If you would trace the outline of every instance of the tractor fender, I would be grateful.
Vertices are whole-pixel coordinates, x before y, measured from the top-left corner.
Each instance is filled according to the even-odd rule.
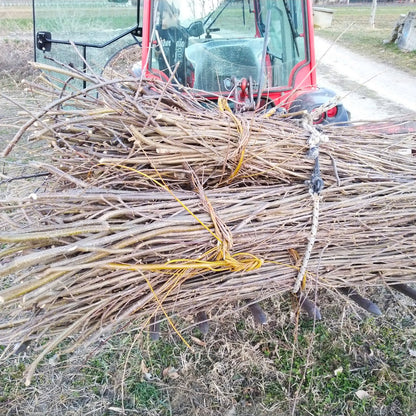
[[[330,89],[324,88],[318,88],[316,89],[301,93],[293,100],[289,108],[289,113],[295,113],[304,110],[311,112],[315,109],[326,103],[335,97],[336,97],[336,93]],[[313,121],[317,124],[340,123],[345,124],[350,121],[350,114],[341,102],[335,105],[336,110],[325,112],[319,120]]]

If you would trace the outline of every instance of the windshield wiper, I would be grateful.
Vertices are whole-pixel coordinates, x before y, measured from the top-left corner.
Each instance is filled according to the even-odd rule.
[[[297,55],[299,56],[299,51],[298,46],[295,40],[299,35],[296,30],[294,24],[291,12],[288,5],[287,0],[283,0],[283,2],[288,20],[290,27],[293,41]]]
[[[204,30],[208,31],[212,26],[214,24],[225,9],[230,4],[232,0],[228,0],[220,10],[213,20],[209,23],[208,27]],[[204,27],[206,23],[207,24],[215,12],[215,10],[211,12],[205,20],[204,23]]]

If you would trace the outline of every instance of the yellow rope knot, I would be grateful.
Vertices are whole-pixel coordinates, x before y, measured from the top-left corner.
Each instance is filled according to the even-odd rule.
[[[105,266],[106,268],[115,269],[121,269],[135,271],[167,272],[174,274],[180,273],[188,271],[187,278],[189,278],[205,271],[218,272],[226,271],[235,272],[247,272],[255,270],[261,267],[263,263],[263,260],[249,253],[239,253],[232,255],[227,252],[224,259],[211,260],[189,259],[177,259],[171,260],[165,263],[141,264],[110,263]]]
[[[249,253],[238,253],[232,256],[228,254],[226,260],[228,264],[229,270],[233,272],[247,272],[255,270],[259,268],[263,265],[263,260]]]

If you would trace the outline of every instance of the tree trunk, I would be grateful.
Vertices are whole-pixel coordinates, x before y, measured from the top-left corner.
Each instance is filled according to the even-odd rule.
[[[377,0],[373,0],[372,3],[371,13],[370,18],[370,24],[373,29],[375,28],[375,21],[377,5]]]

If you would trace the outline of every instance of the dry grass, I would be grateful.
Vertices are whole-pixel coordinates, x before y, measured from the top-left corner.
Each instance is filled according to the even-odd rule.
[[[375,290],[372,295],[377,297],[385,313],[383,318],[371,319],[334,293],[319,293],[325,322],[313,324],[303,318],[297,326],[289,298],[279,296],[262,303],[265,310],[269,311],[269,323],[260,328],[255,325],[247,311],[229,311],[226,319],[213,318],[210,334],[204,336],[195,329],[185,335],[190,342],[192,336],[203,341],[194,344],[195,352],[190,352],[167,325],[162,327],[162,340],[151,342],[134,330],[122,333],[69,356],[51,354],[48,361],[42,364],[33,387],[24,388],[21,378],[30,357],[21,356],[8,362],[7,380],[4,375],[5,371],[0,371],[3,386],[9,390],[0,406],[6,412],[25,412],[32,415],[46,414],[50,416],[91,414],[182,415],[218,416],[229,415],[313,415],[345,414],[395,416],[413,414],[416,409],[414,390],[415,368],[407,348],[414,348],[414,306],[403,298],[382,290]],[[359,390],[368,391],[368,399],[360,400],[354,393]]]
[[[13,80],[15,83],[34,72],[33,71],[28,62],[33,60],[33,48],[31,44],[28,40],[15,40],[6,38],[1,40],[0,41],[0,78],[5,78],[12,82]]]

